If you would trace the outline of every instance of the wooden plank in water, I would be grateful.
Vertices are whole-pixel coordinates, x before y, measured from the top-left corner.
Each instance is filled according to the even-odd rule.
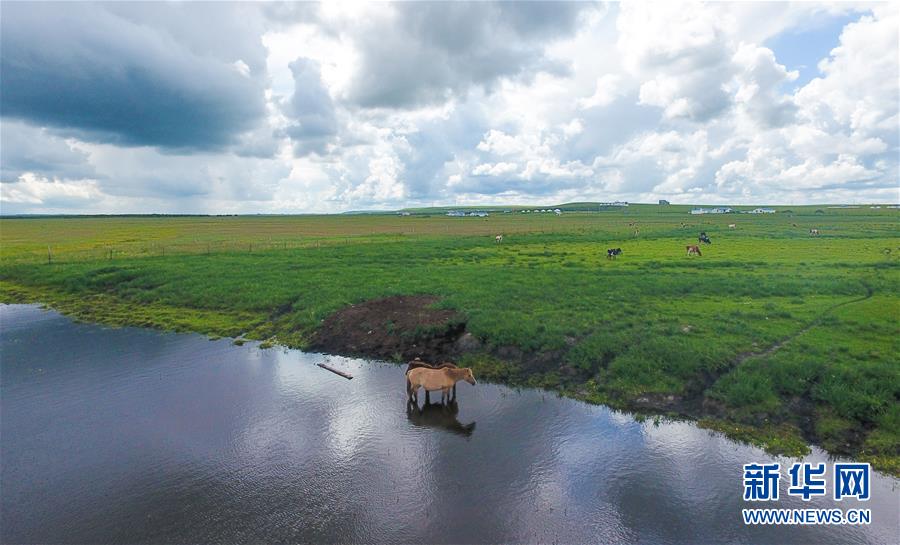
[[[343,377],[347,379],[353,379],[353,376],[351,374],[338,370],[327,365],[323,363],[317,363],[317,366],[332,372]]]

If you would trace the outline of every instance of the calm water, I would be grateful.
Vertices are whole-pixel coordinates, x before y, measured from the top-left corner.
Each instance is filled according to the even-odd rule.
[[[874,510],[871,527],[745,527],[741,521],[742,495],[741,464],[772,459],[757,449],[737,444],[688,424],[638,424],[629,416],[533,390],[518,391],[494,385],[458,386],[459,409],[456,415],[436,411],[410,415],[406,412],[403,370],[395,365],[331,357],[331,364],[355,374],[351,382],[314,366],[322,355],[234,346],[227,340],[79,324],[29,306],[1,306],[0,311],[0,445],[2,449],[2,542],[382,542],[897,543],[900,483],[874,473],[873,498],[864,504],[843,501],[841,507],[863,506]],[[828,498],[804,503],[787,496],[772,507],[831,507]]]

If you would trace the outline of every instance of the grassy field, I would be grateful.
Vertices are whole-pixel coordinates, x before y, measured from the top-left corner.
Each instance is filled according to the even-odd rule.
[[[0,276],[2,301],[39,301],[86,320],[253,338],[303,348],[324,318],[347,305],[389,295],[437,294],[441,307],[460,310],[481,347],[463,358],[482,379],[555,388],[571,396],[635,411],[702,418],[701,424],[782,453],[797,454],[811,441],[832,452],[869,460],[884,471],[900,475],[900,281],[900,235],[897,209],[781,207],[776,215],[688,215],[688,207],[646,205],[596,212],[553,214],[494,213],[488,218],[451,218],[439,214],[311,216],[24,218],[0,219]],[[700,230],[713,238],[700,257],[685,256],[685,244],[695,244]],[[605,249],[617,246],[625,251],[617,260],[607,260]],[[494,244],[493,235],[503,233],[504,243]],[[809,228],[819,228],[820,237],[810,237]]]

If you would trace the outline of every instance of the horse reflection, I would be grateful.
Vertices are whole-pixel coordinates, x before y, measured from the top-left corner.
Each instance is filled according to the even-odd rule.
[[[407,418],[413,425],[440,429],[464,436],[471,436],[476,426],[475,422],[463,425],[457,418],[459,408],[456,401],[452,401],[446,404],[425,402],[420,409],[416,403],[409,401],[407,405]]]

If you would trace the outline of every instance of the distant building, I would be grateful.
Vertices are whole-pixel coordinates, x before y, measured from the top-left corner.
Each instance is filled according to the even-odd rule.
[[[703,214],[726,214],[735,212],[731,207],[716,207],[714,208],[695,208],[690,211],[690,214],[694,215]]]
[[[600,207],[616,206],[619,207],[628,207],[630,203],[623,201],[616,201],[614,202],[604,202],[598,203]]]
[[[445,214],[450,217],[463,217],[466,215],[465,212],[461,211],[449,211]]]
[[[660,199],[658,202],[659,205],[670,205],[670,203],[669,201],[664,199]]]
[[[776,210],[771,208],[757,208],[752,210],[747,212],[747,213],[752,214],[772,214],[776,213]]]
[[[557,215],[561,215],[562,213],[561,209],[557,209],[559,208],[553,210],[553,212]]]

